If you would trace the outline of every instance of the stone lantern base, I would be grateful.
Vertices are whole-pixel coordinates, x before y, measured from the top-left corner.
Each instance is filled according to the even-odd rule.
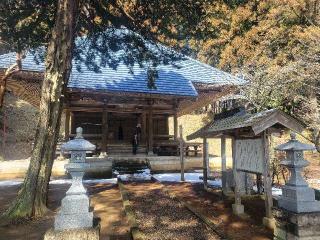
[[[100,227],[98,224],[97,226],[93,228],[75,229],[69,230],[57,231],[52,228],[47,231],[44,236],[44,240],[67,240],[65,239],[72,240],[99,240],[100,231]]]
[[[276,225],[274,231],[274,240],[320,240],[320,212],[306,213],[296,213],[290,212],[286,210],[278,208],[273,208],[273,214],[276,221]]]

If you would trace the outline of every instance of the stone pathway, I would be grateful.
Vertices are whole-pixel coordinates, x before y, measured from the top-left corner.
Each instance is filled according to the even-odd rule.
[[[108,236],[112,240],[127,240],[131,239],[129,231],[130,229],[128,224],[127,219],[123,210],[123,206],[121,196],[119,190],[117,186],[105,185],[95,185],[89,189],[90,196],[92,194],[91,205],[95,206],[94,213],[102,219],[100,223],[101,227],[101,239],[107,239]]]

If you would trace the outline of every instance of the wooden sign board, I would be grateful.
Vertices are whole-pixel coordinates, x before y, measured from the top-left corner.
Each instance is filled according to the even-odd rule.
[[[260,173],[262,174],[264,170],[264,155],[263,144],[262,139],[248,139],[244,140],[236,140],[235,144],[236,150],[236,157],[235,155],[236,162],[236,166],[237,170],[255,173]]]

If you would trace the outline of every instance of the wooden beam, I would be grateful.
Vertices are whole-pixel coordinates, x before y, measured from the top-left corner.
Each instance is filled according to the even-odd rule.
[[[175,110],[174,114],[173,119],[174,117],[173,121],[174,119],[174,140],[177,140],[178,128],[178,124],[177,113]]]
[[[76,129],[74,117],[74,114],[71,110],[70,112],[70,127],[71,125],[70,133],[76,133],[75,129]]]
[[[223,134],[223,136],[221,136],[221,164],[222,182],[222,189],[223,193],[226,193],[228,191],[227,186],[227,180],[226,163],[226,138]]]
[[[141,116],[141,120],[142,134],[142,142],[145,143],[146,143],[147,138],[146,134],[147,136],[147,130],[146,126],[147,128],[146,114],[144,111]]]
[[[167,120],[169,120],[167,115],[166,117],[165,115],[165,134],[169,135],[169,121]]]
[[[232,148],[233,166],[233,173],[235,186],[234,188],[235,202],[232,206],[233,212],[235,215],[240,215],[244,213],[244,207],[241,203],[241,198],[240,187],[239,185],[240,181],[238,171],[236,165],[237,160],[236,157],[236,137],[232,138]]]
[[[107,156],[107,152],[108,136],[108,113],[107,109],[104,109],[102,115],[102,130],[101,147],[101,152],[100,156]]]
[[[74,93],[82,94],[93,95],[102,97],[119,96],[129,97],[146,98],[150,100],[155,99],[194,99],[197,97],[191,96],[173,95],[159,94],[149,93],[145,93],[131,92],[133,93],[127,92],[113,92],[97,91],[90,89],[89,89],[68,88],[67,87],[67,92],[71,94],[76,94]]]
[[[103,107],[93,107],[85,106],[87,107],[81,106],[72,106],[67,108],[68,109],[71,111],[78,112],[101,112],[103,111]],[[115,108],[106,108],[106,109],[110,114],[110,112],[115,113],[142,113],[146,111],[145,109],[129,109],[121,108],[123,109]],[[174,114],[174,110],[165,110],[153,109],[153,113],[156,114],[164,114],[169,115]]]
[[[207,189],[208,187],[208,182],[207,184],[208,176],[208,166],[209,168],[208,163],[209,162],[208,155],[208,146],[207,139],[205,136],[203,139],[203,180],[204,188]]]
[[[152,155],[154,154],[153,151],[153,111],[152,106],[151,104],[149,108],[148,121],[148,155]]]
[[[70,136],[70,118],[71,120],[70,114],[70,110],[66,109],[65,112],[65,133],[64,140],[67,141],[69,140]]]
[[[265,200],[266,216],[263,220],[264,225],[269,226],[267,227],[273,228],[272,223],[273,216],[272,213],[273,202],[272,193],[272,179],[270,170],[270,166],[269,145],[269,136],[267,131],[266,129],[263,133],[262,138],[264,150],[264,157],[265,163],[263,175],[264,179]]]
[[[179,140],[180,144],[180,156],[181,172],[181,181],[185,181],[184,172],[185,168],[184,163],[184,146],[183,133],[183,129],[181,124],[179,127],[180,136]]]

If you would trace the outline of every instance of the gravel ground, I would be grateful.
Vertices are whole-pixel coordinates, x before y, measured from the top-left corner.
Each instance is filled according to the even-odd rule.
[[[166,188],[172,193],[174,193],[177,197],[190,205],[200,213],[210,219],[214,223],[218,230],[231,239],[244,240],[268,240],[273,239],[273,231],[262,226],[262,219],[265,215],[264,205],[264,201],[257,196],[253,196],[248,198],[242,198],[242,202],[244,205],[246,214],[248,214],[248,218],[240,218],[232,214],[232,210],[231,205],[234,200],[223,200],[219,192],[213,191],[208,192],[204,190],[202,184],[177,183],[175,184],[166,184]]]
[[[179,201],[170,198],[162,189],[163,185],[156,183],[143,183],[127,183],[126,188],[129,192],[129,198],[132,203],[140,230],[147,235],[148,239],[162,239],[171,239],[169,240],[178,239],[184,240],[193,239],[220,239],[217,235],[200,220],[187,209],[181,205]]]

